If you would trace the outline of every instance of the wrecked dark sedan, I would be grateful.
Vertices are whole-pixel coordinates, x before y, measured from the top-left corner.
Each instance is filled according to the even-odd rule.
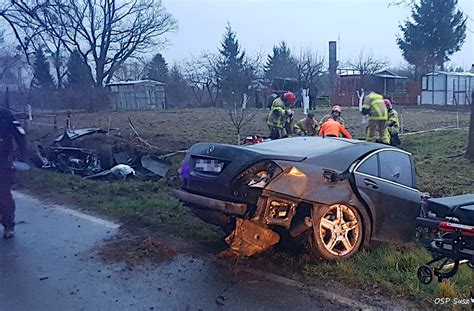
[[[230,235],[225,240],[234,252],[247,256],[263,251],[280,242],[305,245],[310,254],[327,259],[347,258],[372,241],[397,242],[408,242],[414,237],[421,201],[421,193],[415,189],[415,173],[410,153],[390,146],[347,139],[323,137],[295,137],[241,147],[229,145],[201,143],[193,145],[183,161],[180,171],[182,186],[180,190],[174,190],[173,195],[190,207],[196,215],[207,222],[218,225]]]

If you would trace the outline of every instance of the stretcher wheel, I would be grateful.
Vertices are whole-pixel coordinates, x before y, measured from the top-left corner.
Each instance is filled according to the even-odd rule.
[[[432,267],[425,265],[421,266],[420,266],[417,271],[417,277],[422,284],[427,285],[431,283],[434,277],[434,271]]]

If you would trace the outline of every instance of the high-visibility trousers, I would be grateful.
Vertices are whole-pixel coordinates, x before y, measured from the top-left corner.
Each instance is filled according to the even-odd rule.
[[[367,130],[367,134],[366,141],[369,142],[375,142],[376,140],[376,131],[378,131],[378,141],[383,142],[381,143],[389,144],[390,142],[390,138],[389,134],[387,130],[386,120],[369,120],[368,123]]]

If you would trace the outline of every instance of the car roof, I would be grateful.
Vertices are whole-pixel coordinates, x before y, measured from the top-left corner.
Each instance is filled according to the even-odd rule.
[[[373,150],[374,145],[379,147],[384,145],[374,144],[370,144],[363,141],[331,137],[312,136],[310,137],[296,137],[274,140],[249,146],[250,148],[260,152],[266,152],[278,154],[284,154],[307,157],[307,158],[335,152],[350,147],[359,146],[363,146],[369,150]]]
[[[369,143],[364,141],[349,139],[330,137],[312,136],[314,137],[297,137],[281,139],[248,146],[253,150],[263,153],[305,157],[309,161],[315,160],[320,164],[340,170],[345,170],[356,160],[369,153],[375,150],[391,147],[376,143]]]

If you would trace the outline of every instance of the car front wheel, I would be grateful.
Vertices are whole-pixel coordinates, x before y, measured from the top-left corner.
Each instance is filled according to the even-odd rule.
[[[312,210],[312,215],[313,227],[310,236],[310,252],[317,256],[327,260],[344,259],[349,257],[355,253],[359,248],[362,242],[363,236],[363,223],[360,214],[356,208],[345,204],[332,204],[334,205],[314,206]]]

